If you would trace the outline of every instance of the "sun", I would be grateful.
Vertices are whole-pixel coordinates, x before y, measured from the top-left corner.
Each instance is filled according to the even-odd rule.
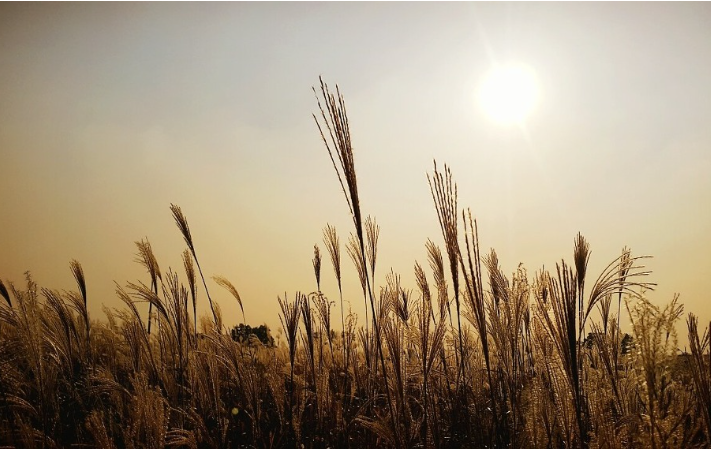
[[[532,111],[538,101],[539,91],[535,73],[531,68],[525,65],[516,63],[512,64],[494,66],[481,83],[478,93],[480,104],[485,113],[493,120],[502,124],[522,124]]]

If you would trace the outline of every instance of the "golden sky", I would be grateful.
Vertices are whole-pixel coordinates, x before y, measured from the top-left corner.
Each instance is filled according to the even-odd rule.
[[[2,3],[0,15],[0,278],[20,284],[27,269],[43,287],[74,288],[68,261],[78,258],[86,274],[91,315],[101,317],[101,306],[118,307],[113,283],[149,279],[135,260],[135,241],[148,237],[164,272],[171,266],[183,275],[180,255],[185,246],[168,209],[171,202],[181,206],[189,222],[205,275],[224,275],[241,291],[248,323],[277,325],[277,294],[315,291],[311,259],[327,222],[336,226],[343,245],[352,229],[345,200],[311,114],[318,111],[312,89],[321,74],[329,84],[339,84],[348,104],[363,213],[375,216],[381,227],[377,283],[393,268],[412,289],[414,260],[426,266],[425,239],[442,240],[426,177],[434,160],[451,165],[459,190],[459,207],[470,207],[477,218],[482,249],[495,248],[508,274],[522,261],[530,274],[563,258],[572,262],[573,238],[579,230],[592,244],[590,275],[595,275],[628,244],[635,255],[652,254],[648,265],[659,288],[649,296],[660,305],[679,292],[686,307],[708,322],[711,285],[711,82],[711,6],[706,3],[494,3],[342,3],[218,4]],[[474,94],[493,63],[522,62],[534,69],[540,88],[539,102],[522,127],[496,124],[480,110]],[[342,249],[347,298],[363,319],[357,274]],[[213,296],[220,302],[228,325],[242,320],[228,292],[208,281]],[[325,256],[322,279],[326,296],[338,300],[329,259]]]

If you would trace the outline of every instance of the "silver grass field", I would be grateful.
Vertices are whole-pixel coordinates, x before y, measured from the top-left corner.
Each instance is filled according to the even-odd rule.
[[[495,250],[482,254],[474,212],[459,206],[454,171],[435,162],[428,180],[443,247],[430,240],[425,243],[428,258],[414,264],[415,286],[404,286],[397,272],[382,273],[376,263],[380,227],[359,202],[357,176],[344,97],[322,81],[315,90],[318,112],[314,119],[344,195],[354,228],[340,231],[327,223],[312,259],[316,292],[287,292],[277,297],[282,339],[277,346],[252,335],[239,339],[225,326],[219,304],[212,299],[210,289],[226,289],[238,304],[245,325],[251,306],[228,279],[216,274],[209,284],[199,262],[199,240],[192,236],[187,216],[177,204],[169,207],[185,243],[182,272],[163,271],[147,239],[136,242],[136,262],[145,269],[146,278],[115,287],[122,308],[104,308],[105,318],[89,318],[85,275],[78,260],[68,264],[77,289],[60,291],[38,286],[28,271],[24,281],[0,280],[0,447],[250,447],[255,448],[506,447],[576,448],[707,447],[711,446],[711,376],[709,329],[692,314],[685,316],[677,297],[661,307],[650,302],[645,295],[655,287],[644,259],[625,247],[600,274],[587,273],[591,244],[580,234],[573,237],[572,263],[561,260],[553,270],[503,272]],[[366,315],[358,318],[345,306],[361,298],[345,299],[341,280],[346,270],[356,271]],[[675,324],[686,319],[691,353],[679,353]],[[321,277],[336,277],[338,292],[321,292]],[[198,304],[208,304],[210,316],[197,317]],[[632,321],[627,334],[621,330],[620,321]],[[149,315],[138,313],[147,303]]]

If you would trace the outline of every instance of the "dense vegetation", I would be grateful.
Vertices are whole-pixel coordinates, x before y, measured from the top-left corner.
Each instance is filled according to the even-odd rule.
[[[675,325],[684,310],[675,297],[665,308],[649,303],[644,293],[654,288],[639,258],[625,248],[596,279],[588,275],[589,244],[580,234],[574,239],[573,264],[562,261],[553,272],[542,270],[530,275],[522,266],[510,276],[503,274],[495,251],[481,255],[476,223],[468,210],[459,210],[451,170],[434,168],[429,180],[445,250],[427,240],[428,262],[415,264],[416,287],[404,287],[396,273],[387,274],[380,289],[375,286],[379,226],[361,211],[344,99],[322,83],[317,123],[346,198],[354,227],[345,247],[359,278],[367,314],[361,322],[345,306],[342,284],[342,245],[336,229],[326,226],[323,243],[339,287],[333,302],[321,291],[322,257],[319,245],[315,245],[313,263],[317,291],[278,297],[284,342],[274,347],[267,329],[238,327],[227,333],[218,304],[212,301],[186,217],[177,205],[170,208],[188,248],[183,252],[184,273],[162,272],[148,240],[137,242],[137,260],[148,271],[146,280],[115,287],[123,308],[105,309],[106,319],[89,320],[85,277],[78,261],[69,264],[79,290],[62,292],[36,286],[28,272],[25,286],[0,282],[0,446],[45,447],[382,447],[707,447],[711,442],[711,373],[708,328],[700,338],[697,319],[690,313],[687,320],[691,354],[678,356]],[[243,308],[238,291],[227,279],[215,277],[217,284],[229,291]],[[620,317],[632,319],[631,337],[620,332]],[[198,318],[196,304],[207,301],[211,316]],[[150,317],[141,316],[137,304],[149,303]]]

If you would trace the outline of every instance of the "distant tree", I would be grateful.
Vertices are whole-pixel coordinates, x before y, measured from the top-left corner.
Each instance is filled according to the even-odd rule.
[[[230,333],[233,340],[243,343],[249,344],[251,335],[255,337],[261,341],[263,345],[270,347],[274,347],[274,339],[271,335],[269,327],[264,324],[254,328],[245,324],[241,323],[233,327]]]
[[[625,333],[622,338],[620,345],[622,354],[626,354],[630,352],[635,346],[633,337],[629,334]],[[584,347],[589,349],[593,347],[594,337],[595,339],[595,333],[589,332],[586,338],[584,339],[583,344]]]
[[[588,334],[583,341],[583,346],[588,349],[590,349],[593,347],[596,334],[598,334],[602,336],[605,336],[601,333],[599,333],[589,332]]]

